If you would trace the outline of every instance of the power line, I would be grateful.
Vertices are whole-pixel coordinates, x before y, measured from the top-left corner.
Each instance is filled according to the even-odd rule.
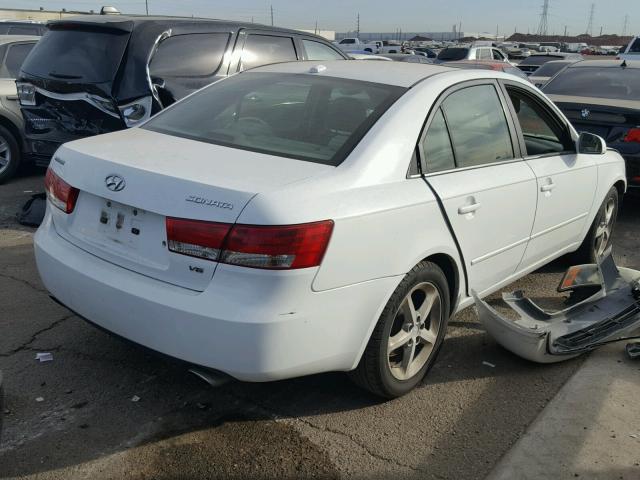
[[[622,35],[623,37],[627,35],[629,24],[629,19],[630,21],[629,14],[626,14],[624,18],[624,22],[623,26]]]
[[[357,16],[356,31],[356,37],[359,38],[360,34],[360,15],[358,12]]]
[[[548,32],[548,21],[550,5],[550,0],[545,0],[542,8],[542,12],[539,25],[537,30],[538,35],[545,36]]]
[[[593,27],[595,12],[595,3],[592,3],[591,6],[588,25],[586,32],[588,35],[593,36]]]
[[[274,24],[274,16],[273,5],[271,5],[270,8],[271,24],[272,27]]]

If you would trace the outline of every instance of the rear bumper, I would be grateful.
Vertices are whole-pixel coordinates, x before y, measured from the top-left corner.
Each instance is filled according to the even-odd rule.
[[[215,369],[243,381],[269,381],[329,371],[346,371],[355,367],[384,305],[399,281],[396,276],[323,292],[313,292],[310,287],[317,268],[288,272],[271,272],[223,265],[219,265],[213,280],[204,292],[196,292],[152,279],[106,262],[78,248],[59,236],[48,213],[35,238],[35,252],[38,269],[45,286],[55,298],[96,325],[134,342],[181,360]]]

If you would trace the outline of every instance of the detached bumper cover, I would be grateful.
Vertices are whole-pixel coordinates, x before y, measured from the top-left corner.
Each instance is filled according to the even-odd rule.
[[[475,302],[479,317],[487,330],[502,346],[519,356],[538,363],[552,363],[562,361],[598,347],[605,343],[623,338],[640,328],[640,289],[638,283],[640,272],[634,270],[618,268],[609,252],[599,265],[583,265],[570,268],[558,290],[578,293],[595,287],[597,291],[584,300],[567,309],[553,313],[545,312],[521,292],[503,294],[503,299],[520,317],[516,320],[510,320],[503,317],[473,292]],[[576,275],[585,279],[590,278],[590,282],[575,283]]]

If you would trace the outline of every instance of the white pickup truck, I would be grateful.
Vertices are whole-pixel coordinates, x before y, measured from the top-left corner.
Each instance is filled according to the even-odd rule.
[[[344,38],[337,43],[337,46],[346,52],[361,51],[365,51],[374,54],[380,53],[380,49],[382,48],[382,42],[374,42],[366,43],[357,38]]]

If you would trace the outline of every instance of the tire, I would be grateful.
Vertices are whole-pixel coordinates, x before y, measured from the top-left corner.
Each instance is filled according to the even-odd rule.
[[[597,263],[602,254],[611,246],[613,233],[617,216],[619,205],[619,194],[616,187],[612,187],[607,194],[583,242],[577,251],[571,255],[571,259],[577,264],[590,264]],[[600,241],[603,225],[607,222],[606,233],[606,238],[604,244]]]
[[[8,130],[4,126],[0,125],[0,184],[1,184],[12,178],[15,174],[20,164],[20,149],[17,141],[13,134]]]
[[[419,384],[435,362],[445,336],[450,310],[450,299],[447,279],[442,271],[436,264],[425,261],[415,266],[405,277],[396,289],[387,303],[377,323],[357,368],[348,374],[355,383],[375,395],[388,399],[399,397],[406,394]],[[422,311],[424,318],[418,318],[416,323],[410,317],[409,300],[418,314]],[[432,299],[432,307],[428,309],[427,299]],[[408,336],[412,338],[408,343],[401,343]]]

